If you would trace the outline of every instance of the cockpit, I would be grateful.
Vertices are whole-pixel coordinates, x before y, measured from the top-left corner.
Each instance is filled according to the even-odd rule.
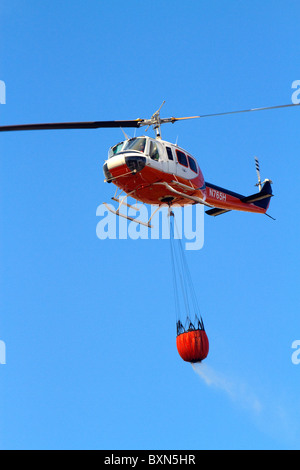
[[[111,158],[115,156],[120,153],[128,151],[138,151],[150,156],[152,160],[158,161],[162,159],[163,151],[162,145],[155,139],[153,139],[146,137],[135,137],[115,145],[109,149],[108,158]]]
[[[133,138],[124,142],[121,142],[110,148],[108,156],[108,158],[110,158],[116,155],[121,152],[132,150],[138,151],[143,153],[145,152],[146,144],[146,138],[142,137],[136,137],[138,138]]]

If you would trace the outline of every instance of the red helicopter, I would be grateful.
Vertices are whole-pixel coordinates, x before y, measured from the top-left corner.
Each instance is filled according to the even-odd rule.
[[[202,118],[298,106],[299,104],[292,104],[219,113],[177,118],[160,118],[160,111],[164,101],[160,108],[154,113],[150,119],[141,119],[118,121],[104,121],[34,124],[0,126],[0,132],[11,131],[40,130],[75,129],[118,128],[140,128],[144,126],[152,126],[156,134],[155,139],[145,136],[130,138],[124,133],[126,139],[110,148],[108,158],[104,164],[103,169],[107,183],[112,183],[117,186],[116,194],[112,199],[119,202],[118,208],[114,211],[107,205],[108,209],[118,215],[141,224],[151,227],[150,221],[156,210],[147,222],[137,220],[121,213],[120,209],[123,204],[132,207],[125,202],[128,196],[140,202],[157,206],[157,210],[163,205],[168,205],[171,209],[172,205],[202,204],[208,207],[207,215],[216,216],[234,210],[266,214],[269,206],[272,195],[271,180],[261,181],[258,161],[255,157],[259,191],[249,196],[245,196],[210,183],[206,182],[197,161],[190,153],[174,144],[161,139],[161,125],[167,123],[174,123],[182,120]],[[119,189],[121,193],[117,194]]]

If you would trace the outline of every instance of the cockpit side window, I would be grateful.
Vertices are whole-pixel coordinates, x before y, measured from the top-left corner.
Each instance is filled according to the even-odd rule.
[[[116,146],[111,147],[109,151],[108,158],[110,158],[122,151],[123,145],[124,147],[124,142],[121,142],[115,145]]]
[[[159,147],[156,141],[151,141],[150,148],[150,156],[152,160],[158,161],[160,157],[159,151]]]

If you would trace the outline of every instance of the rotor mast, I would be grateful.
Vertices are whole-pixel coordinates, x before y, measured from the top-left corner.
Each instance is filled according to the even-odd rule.
[[[156,139],[161,139],[161,125],[163,122],[163,121],[160,117],[160,111],[164,104],[165,104],[165,100],[164,100],[159,108],[152,116],[149,120],[143,120],[145,121],[141,124],[143,125],[147,125],[146,132],[150,126],[152,126],[154,130],[156,135]]]

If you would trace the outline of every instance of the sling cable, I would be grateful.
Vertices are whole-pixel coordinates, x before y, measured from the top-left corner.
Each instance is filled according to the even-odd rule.
[[[170,209],[169,213],[170,217],[170,242],[175,303],[176,319],[176,327],[177,335],[176,339],[177,349],[180,356],[184,361],[192,363],[200,362],[207,357],[209,350],[209,341],[204,326],[203,319],[201,317],[196,295],[181,239],[179,235],[174,214]]]

